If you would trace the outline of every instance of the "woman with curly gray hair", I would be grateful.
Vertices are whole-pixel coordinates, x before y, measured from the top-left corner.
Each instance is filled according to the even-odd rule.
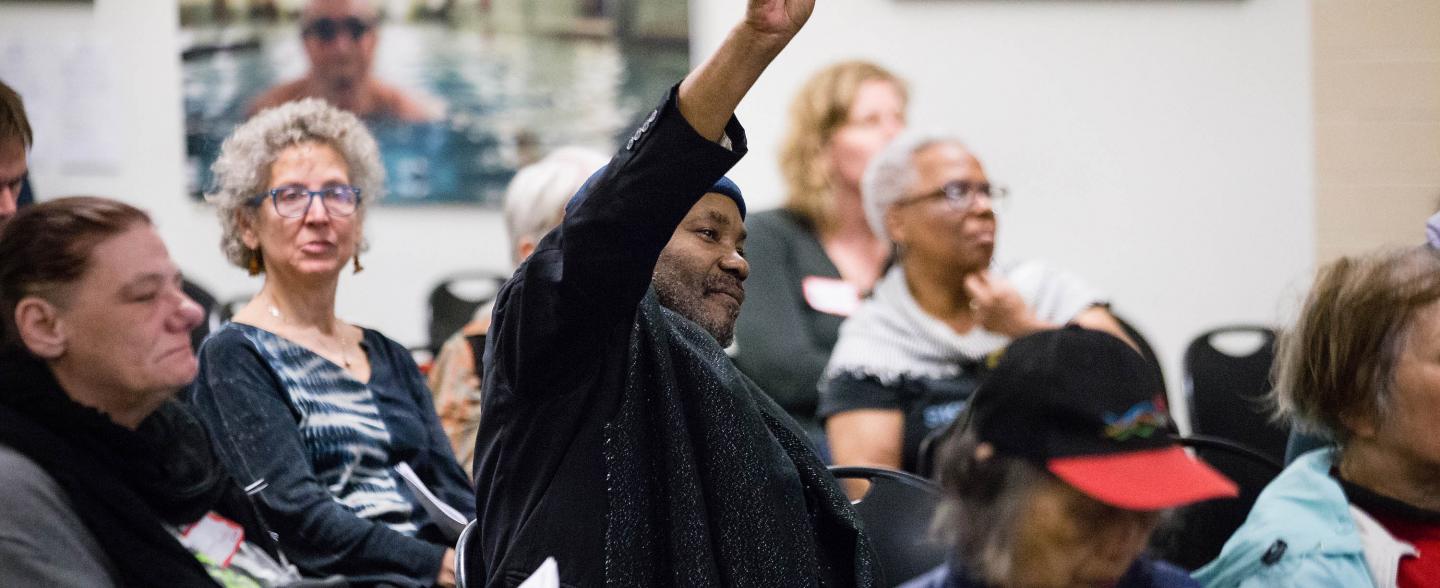
[[[375,331],[347,323],[334,314],[339,275],[348,264],[359,272],[366,207],[383,192],[384,173],[375,141],[356,116],[309,98],[262,112],[233,131],[214,165],[216,187],[207,198],[215,204],[224,230],[221,246],[231,262],[265,279],[259,293],[201,347],[199,372],[190,399],[215,436],[222,461],[252,495],[297,565],[311,573],[342,574],[358,584],[382,583],[407,586],[452,585],[455,552],[441,522],[431,519],[397,472],[407,466],[444,501],[473,517],[472,491],[439,425],[429,392],[406,348]]]

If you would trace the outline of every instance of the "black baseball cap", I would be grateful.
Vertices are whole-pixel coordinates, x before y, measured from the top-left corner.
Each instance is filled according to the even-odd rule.
[[[1130,510],[1158,510],[1215,498],[1237,496],[1237,485],[1214,469],[1193,457],[1169,437],[1169,417],[1163,387],[1140,354],[1118,338],[1103,332],[1068,326],[1061,329],[1043,331],[1015,340],[1001,352],[993,371],[977,391],[970,406],[970,419],[979,440],[991,444],[997,453],[1029,459],[1083,493],[1106,504]]]

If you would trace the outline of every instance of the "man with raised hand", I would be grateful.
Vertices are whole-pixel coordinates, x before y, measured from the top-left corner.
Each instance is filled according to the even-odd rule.
[[[690,74],[571,201],[562,226],[549,234],[498,295],[485,361],[483,414],[476,450],[478,532],[469,575],[485,577],[485,586],[513,586],[553,555],[565,585],[594,586],[867,586],[877,584],[871,554],[849,504],[797,425],[724,355],[744,296],[744,202],[739,189],[722,175],[746,152],[745,135],[732,113],[761,73],[807,21],[815,0],[749,0],[745,16],[711,57]]]

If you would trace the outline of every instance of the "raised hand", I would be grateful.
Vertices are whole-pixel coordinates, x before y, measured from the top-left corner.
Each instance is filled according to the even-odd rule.
[[[979,271],[966,276],[964,280],[964,288],[970,300],[970,307],[976,323],[989,331],[1014,338],[1042,329],[1046,326],[1039,321],[1015,288],[1004,278],[992,275],[987,271]]]
[[[803,26],[813,11],[815,0],[749,0],[746,14],[743,23],[757,33],[781,36],[788,38],[793,37]]]
[[[720,47],[681,83],[678,96],[679,110],[685,119],[698,134],[710,140],[718,140],[736,107],[764,70],[795,36],[808,19],[814,7],[815,0],[749,0],[745,16],[732,30]]]

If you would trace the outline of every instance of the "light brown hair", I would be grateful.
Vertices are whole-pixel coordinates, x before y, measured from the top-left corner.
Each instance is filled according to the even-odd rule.
[[[1342,448],[1351,435],[1345,421],[1354,417],[1371,417],[1382,423],[1387,415],[1397,365],[1409,337],[1410,327],[1418,312],[1440,299],[1440,253],[1425,247],[1337,259],[1320,270],[1295,325],[1280,336],[1273,373],[1275,385],[1272,396],[1278,416],[1292,420],[1300,429],[1330,433]]]
[[[21,97],[10,87],[0,80],[0,142],[12,138],[18,138],[22,140],[24,146],[28,149],[33,143],[33,134],[27,118]]]
[[[872,80],[888,81],[894,85],[904,100],[908,101],[907,89],[903,81],[891,72],[876,64],[864,61],[846,61],[831,65],[819,71],[803,85],[791,104],[789,125],[780,147],[780,165],[787,191],[784,208],[806,220],[819,231],[823,231],[832,223],[831,168],[823,154],[835,132],[848,122],[849,111],[863,83]]]

